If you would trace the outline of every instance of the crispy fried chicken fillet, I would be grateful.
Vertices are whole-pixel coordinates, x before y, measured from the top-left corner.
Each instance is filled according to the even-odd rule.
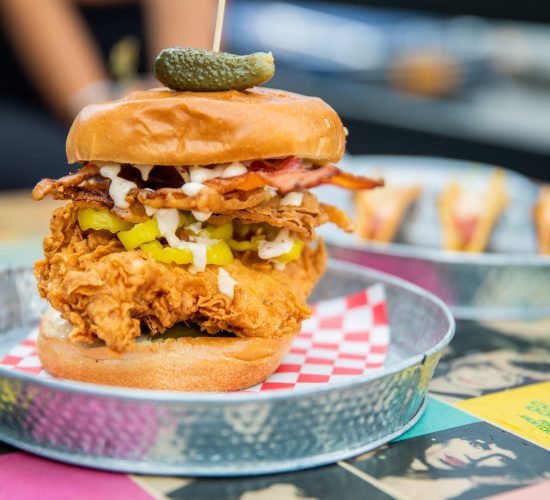
[[[144,325],[154,334],[182,321],[189,321],[196,324],[205,332],[213,334],[225,329],[241,337],[259,337],[266,338],[288,335],[296,332],[301,321],[309,316],[310,310],[305,304],[307,295],[324,270],[326,255],[321,243],[315,249],[307,247],[298,261],[290,263],[281,272],[262,262],[246,266],[236,259],[225,268],[237,282],[233,301],[218,290],[217,269],[209,265],[203,273],[193,274],[184,267],[157,262],[142,251],[125,251],[116,237],[105,231],[82,232],[78,225],[75,206],[70,204],[55,211],[51,224],[51,233],[44,241],[45,260],[36,263],[36,274],[40,294],[50,302],[73,327],[69,339],[92,344],[98,338],[103,340],[109,348],[119,351],[129,350]]]

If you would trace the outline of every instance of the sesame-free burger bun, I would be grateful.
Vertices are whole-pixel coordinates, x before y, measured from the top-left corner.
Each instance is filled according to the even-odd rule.
[[[345,145],[345,132],[341,121],[336,112],[321,99],[267,88],[254,88],[244,91],[208,92],[179,92],[161,88],[134,92],[119,100],[86,106],[77,116],[68,135],[66,147],[68,162],[102,161],[120,163],[155,165],[203,165],[260,159],[280,158],[295,156],[321,163],[338,161],[343,156]]]
[[[187,337],[157,341],[143,340],[136,342],[134,350],[119,353],[109,350],[105,345],[90,345],[72,342],[67,338],[68,324],[49,311],[42,318],[37,345],[37,352],[44,368],[55,377],[99,384],[147,389],[205,392],[222,392],[248,388],[262,382],[275,371],[290,348],[294,335],[272,338],[235,338],[208,336],[192,338]]]

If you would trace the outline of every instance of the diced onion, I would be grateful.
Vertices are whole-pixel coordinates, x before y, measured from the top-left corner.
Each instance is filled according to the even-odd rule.
[[[281,200],[279,205],[300,206],[302,203],[304,194],[301,192],[288,192]]]
[[[226,270],[220,267],[218,270],[218,287],[219,291],[227,296],[232,300],[234,299],[234,288],[237,283],[229,274]]]
[[[260,258],[265,260],[280,256],[290,251],[294,244],[294,240],[290,237],[288,229],[282,229],[274,240],[271,241],[265,240],[258,242],[258,255]]]

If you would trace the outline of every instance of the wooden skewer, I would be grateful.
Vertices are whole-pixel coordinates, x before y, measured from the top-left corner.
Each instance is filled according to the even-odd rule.
[[[215,28],[213,46],[213,52],[220,52],[221,39],[223,27],[223,23],[225,7],[225,0],[218,0],[217,14]]]

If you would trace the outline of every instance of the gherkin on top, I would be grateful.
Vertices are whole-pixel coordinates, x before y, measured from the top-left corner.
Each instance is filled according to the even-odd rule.
[[[189,48],[174,47],[161,50],[154,62],[153,71],[156,78],[167,87],[180,91],[213,91],[242,90],[263,84],[273,77],[275,70],[274,60],[271,53],[259,52],[243,56],[220,52]]]

